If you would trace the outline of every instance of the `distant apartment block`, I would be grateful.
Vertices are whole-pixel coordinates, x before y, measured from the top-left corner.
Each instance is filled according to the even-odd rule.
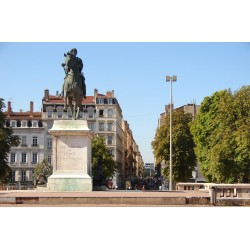
[[[200,105],[196,105],[195,103],[191,104],[184,105],[175,109],[176,110],[182,110],[185,112],[183,113],[188,113],[192,114],[192,115],[195,120],[196,115],[199,113]],[[161,113],[160,116],[158,120],[158,127],[161,127],[165,122],[166,115],[169,113],[170,109],[170,103],[169,105],[165,105],[165,112]],[[174,110],[174,107],[172,103],[172,107]]]
[[[200,109],[200,105],[196,105],[195,103],[191,104],[184,105],[175,109],[176,110],[183,110],[185,114],[186,113],[190,113],[193,117],[193,119],[195,119],[197,114],[198,114]],[[199,182],[203,182],[205,181],[201,173],[199,164],[198,162],[196,167],[195,165],[195,171],[193,171],[193,176],[192,181]],[[170,104],[165,106],[165,112],[161,113],[159,118],[158,121],[158,128],[164,125],[166,116],[170,111]],[[174,107],[172,104],[172,108],[174,109]]]
[[[134,139],[133,136],[132,132],[127,121],[123,120],[122,128],[123,134],[123,138],[122,143],[123,141],[122,159],[123,167],[122,176],[127,179],[127,178],[136,177],[142,177],[143,175],[143,162],[141,154],[139,150],[139,148]]]

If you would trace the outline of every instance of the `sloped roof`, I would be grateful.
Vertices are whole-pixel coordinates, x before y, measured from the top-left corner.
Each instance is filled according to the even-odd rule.
[[[33,116],[30,116],[30,111],[26,112],[12,112],[10,113],[10,117],[7,117],[7,112],[4,112],[5,118],[5,119],[9,119],[24,120],[30,120],[41,119],[42,117],[42,116],[41,112],[33,112]]]
[[[63,98],[59,96],[57,96],[49,95],[49,99],[47,100],[43,99],[43,103],[48,104],[64,103],[64,98]],[[85,97],[87,98],[82,100],[82,104],[92,104],[96,103],[94,101],[94,97],[92,96],[87,96]]]

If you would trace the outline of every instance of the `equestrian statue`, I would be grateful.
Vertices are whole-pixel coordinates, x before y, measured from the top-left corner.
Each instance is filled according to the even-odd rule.
[[[65,59],[64,63],[62,63],[62,67],[63,67],[66,75],[64,79],[64,83],[63,83],[61,96],[64,98],[64,110],[67,111],[67,107],[69,106],[71,110],[72,114],[72,119],[77,120],[75,119],[79,119],[79,115],[83,98],[86,99],[86,91],[85,78],[82,72],[83,64],[81,59],[77,57],[76,58],[77,52],[76,48],[72,49],[64,55]],[[73,106],[73,102],[74,100],[74,104]]]

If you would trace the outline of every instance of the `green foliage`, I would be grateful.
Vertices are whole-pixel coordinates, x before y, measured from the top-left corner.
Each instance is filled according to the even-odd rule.
[[[53,169],[51,163],[50,165],[46,159],[42,159],[44,160],[42,162],[37,164],[34,171],[34,175],[35,185],[40,184],[46,184],[49,176],[52,175]]]
[[[172,142],[173,154],[172,158],[173,162],[173,179],[175,182],[186,181],[192,177],[192,172],[196,163],[196,159],[194,151],[194,143],[192,135],[190,131],[190,124],[192,120],[192,114],[185,114],[183,110],[174,110],[172,116]],[[165,160],[167,166],[163,172],[166,178],[169,178],[169,160],[170,156],[169,152],[170,144],[170,129],[169,125],[170,121],[170,116],[168,114],[164,125],[157,129],[154,140],[151,143],[156,161],[157,164]]]
[[[250,170],[250,90],[250,86],[242,88],[234,93],[229,90],[225,90],[216,92],[210,97],[206,97],[201,104],[200,111],[191,129],[195,142],[196,146],[195,150],[198,160],[201,164],[201,170],[203,175],[209,182],[224,183],[248,182]]]
[[[92,171],[94,174],[95,169],[98,165],[98,160],[101,159],[102,159],[103,168],[103,172],[106,178],[110,178],[114,175],[117,170],[117,166],[113,158],[112,154],[111,154],[107,151],[105,143],[103,138],[97,135],[96,134],[92,140]]]
[[[20,141],[19,137],[15,135],[13,135],[13,132],[11,128],[9,128],[5,127],[5,118],[3,113],[3,109],[5,105],[2,98],[0,98],[0,182],[4,183],[8,182],[11,176],[11,170],[9,166],[8,165],[8,154],[10,151],[11,147],[19,145]]]

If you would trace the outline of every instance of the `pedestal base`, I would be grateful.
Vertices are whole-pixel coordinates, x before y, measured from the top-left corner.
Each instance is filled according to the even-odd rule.
[[[48,132],[52,135],[53,141],[53,175],[48,178],[47,191],[71,191],[88,192],[92,191],[93,187],[93,182],[91,176],[91,142],[93,135],[91,131],[88,127],[86,120],[55,120],[52,129]]]
[[[57,174],[53,175],[48,178],[47,191],[59,191],[57,192],[64,191],[71,191],[88,192],[92,191],[93,186],[91,177],[87,175],[55,175]]]

